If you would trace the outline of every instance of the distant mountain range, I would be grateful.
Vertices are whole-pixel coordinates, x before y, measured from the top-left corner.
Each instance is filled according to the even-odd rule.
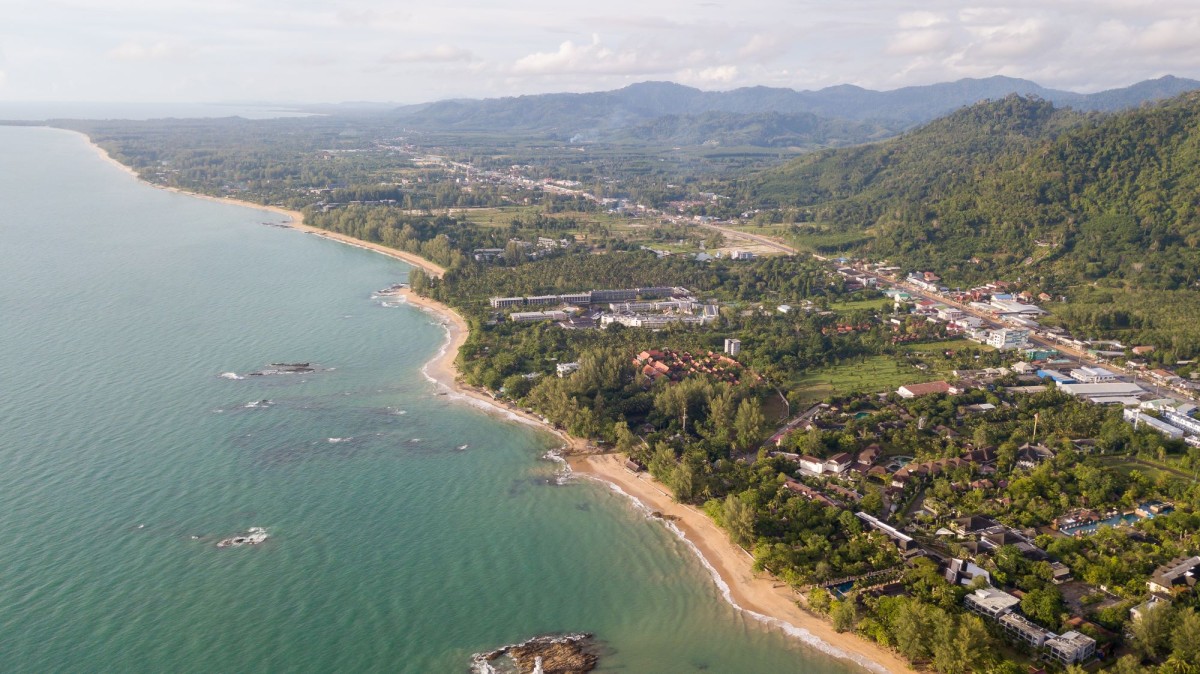
[[[812,91],[752,86],[725,92],[705,91],[669,82],[644,82],[613,91],[577,94],[561,93],[477,100],[451,100],[397,108],[391,113],[397,122],[412,129],[451,132],[523,132],[550,135],[564,140],[699,145],[744,145],[806,149],[850,145],[888,137],[968,105],[1013,94],[1036,97],[1081,111],[1118,111],[1200,88],[1200,81],[1169,76],[1137,83],[1128,87],[1087,94],[1045,88],[1028,80],[997,76],[877,92],[848,84]]]

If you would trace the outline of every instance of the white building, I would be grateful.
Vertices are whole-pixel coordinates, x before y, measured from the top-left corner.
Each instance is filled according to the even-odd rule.
[[[561,378],[579,369],[580,366],[578,362],[570,362],[566,363],[560,363],[556,365],[557,376]]]
[[[1080,383],[1089,384],[1097,384],[1115,382],[1117,377],[1114,373],[1106,369],[1097,367],[1080,367],[1070,371],[1070,376]]]
[[[974,591],[965,596],[964,601],[966,608],[982,616],[994,618],[1009,612],[1016,606],[1020,604],[1019,598],[990,586],[985,586]]]
[[[1073,630],[1046,641],[1045,645],[1047,656],[1066,666],[1088,660],[1095,654],[1096,641],[1090,637]]]
[[[987,344],[1000,350],[1009,350],[1023,348],[1029,343],[1029,329],[1001,328],[1003,329],[993,330],[988,333]]]
[[[734,338],[726,338],[724,342],[724,352],[729,355],[736,356],[740,353],[741,347],[741,340]]]
[[[1126,409],[1122,412],[1125,419],[1137,428],[1144,425],[1172,439],[1181,439],[1184,434],[1183,430],[1172,425],[1164,422],[1147,414],[1143,414],[1140,409]]]

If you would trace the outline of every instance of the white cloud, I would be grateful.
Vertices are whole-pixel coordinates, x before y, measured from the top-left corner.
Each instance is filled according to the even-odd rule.
[[[765,60],[779,56],[784,49],[783,41],[776,35],[757,33],[750,37],[743,46],[738,49],[737,54],[740,58],[759,60]]]
[[[900,32],[892,38],[887,47],[886,53],[899,56],[925,55],[945,49],[951,42],[951,35],[948,31],[927,29],[909,30]]]
[[[920,29],[929,28],[947,23],[947,19],[944,15],[923,11],[913,12],[900,15],[898,19],[898,24],[901,29]]]
[[[727,85],[734,81],[740,73],[736,65],[721,65],[702,69],[698,71],[687,69],[677,72],[675,77],[682,83],[698,87]]]
[[[591,44],[577,44],[572,41],[562,42],[556,52],[536,52],[520,58],[513,64],[512,72],[519,75],[555,75],[589,73],[594,74],[634,74],[652,72],[655,68],[649,68],[640,60],[638,52],[631,50],[614,50],[602,44],[598,35],[593,35]]]

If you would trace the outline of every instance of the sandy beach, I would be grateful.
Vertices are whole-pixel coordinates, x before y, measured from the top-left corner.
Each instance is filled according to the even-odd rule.
[[[671,517],[670,525],[689,545],[713,574],[726,599],[740,610],[799,639],[819,650],[874,671],[897,674],[914,672],[898,655],[855,635],[836,632],[830,623],[801,609],[795,602],[799,598],[790,588],[766,574],[754,575],[750,555],[729,540],[727,534],[698,509],[676,503],[666,489],[644,473],[636,475],[623,468],[623,458],[615,454],[597,454],[590,443],[547,425],[542,418],[507,403],[496,400],[485,392],[462,382],[456,367],[457,354],[469,335],[469,323],[448,305],[416,294],[405,288],[397,292],[407,303],[438,316],[448,338],[436,356],[423,367],[423,374],[451,395],[504,418],[537,426],[561,438],[568,453],[568,465],[575,474],[603,482],[650,509]],[[272,212],[289,219],[292,228],[341,243],[377,252],[425,269],[430,275],[440,277],[446,269],[413,254],[305,225],[301,212],[229,198],[215,197],[144,182],[150,186],[204,199]],[[88,142],[106,160],[140,181],[137,172],[112,158],[89,138]]]
[[[615,454],[576,455],[569,456],[568,462],[575,474],[605,482],[654,511],[670,518],[673,530],[689,544],[713,574],[727,600],[739,609],[802,640],[833,656],[851,660],[867,669],[895,674],[914,672],[908,663],[896,654],[853,634],[836,632],[829,622],[802,609],[795,603],[800,598],[791,588],[767,574],[755,574],[752,570],[752,559],[747,552],[730,541],[728,535],[700,510],[674,501],[669,491],[644,472],[635,474],[623,467],[623,456]]]

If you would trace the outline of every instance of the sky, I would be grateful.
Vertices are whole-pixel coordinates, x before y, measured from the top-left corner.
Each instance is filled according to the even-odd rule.
[[[1091,93],[1169,74],[1200,79],[1200,0],[928,0],[919,4],[871,0],[751,0],[684,2],[657,0],[607,0],[603,2],[440,0],[417,3],[399,0],[0,0],[0,101],[209,102],[317,102],[370,101],[412,103],[456,97],[475,98],[566,91],[608,90],[647,80],[668,80],[715,91],[757,85],[810,89],[846,83],[881,89],[998,75],[1026,78],[1048,87]]]

